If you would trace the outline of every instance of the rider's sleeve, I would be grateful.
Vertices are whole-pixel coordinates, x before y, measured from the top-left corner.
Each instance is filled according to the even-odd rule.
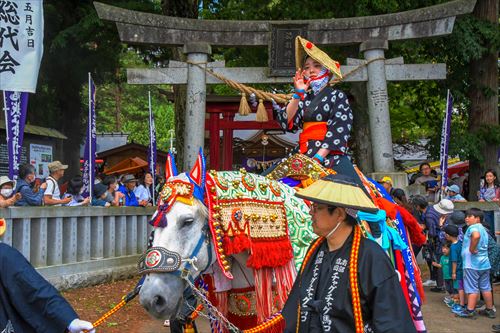
[[[8,312],[13,316],[12,320],[16,319],[23,321],[22,326],[29,325],[36,332],[64,332],[70,323],[78,316],[69,303],[59,294],[57,290],[38,273],[25,258],[24,256],[15,249],[3,243],[0,243],[0,287],[3,292],[3,296],[0,300],[0,307],[8,307]]]

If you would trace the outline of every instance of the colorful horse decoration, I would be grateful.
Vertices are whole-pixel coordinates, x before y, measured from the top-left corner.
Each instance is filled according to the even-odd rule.
[[[309,245],[316,236],[312,233],[308,204],[294,195],[295,189],[276,179],[298,186],[306,186],[315,180],[331,172],[302,155],[292,156],[273,171],[267,178],[242,171],[206,171],[204,158],[201,150],[196,164],[189,173],[178,174],[173,157],[170,153],[167,162],[166,183],[158,201],[158,209],[150,222],[155,227],[152,245],[142,257],[139,263],[139,272],[146,275],[140,291],[140,302],[149,313],[160,319],[168,319],[177,315],[183,305],[183,295],[190,290],[198,296],[212,325],[212,331],[243,330],[247,332],[281,332],[284,326],[283,319],[279,314],[284,304]],[[406,229],[398,214],[393,214],[395,204],[388,200],[389,196],[374,182],[360,174],[366,188],[379,208],[390,211],[381,210],[376,214],[366,214],[360,211],[358,218],[365,237],[371,237],[366,220],[377,221],[382,225],[382,236],[377,240],[390,256],[401,279],[401,285],[418,331],[425,332],[421,311],[423,293],[416,266],[408,241]]]

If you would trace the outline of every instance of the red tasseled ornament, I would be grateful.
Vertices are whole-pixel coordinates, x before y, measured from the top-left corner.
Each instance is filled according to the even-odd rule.
[[[293,251],[288,237],[280,240],[275,240],[252,242],[250,255],[247,261],[247,266],[255,269],[259,269],[265,267],[278,267],[287,264],[293,257]]]
[[[410,236],[410,240],[411,244],[413,244],[417,246],[421,246],[425,244],[426,240],[425,236],[418,222],[414,216],[403,207],[399,206],[396,206],[397,211],[399,212],[401,216],[406,229],[408,230]]]

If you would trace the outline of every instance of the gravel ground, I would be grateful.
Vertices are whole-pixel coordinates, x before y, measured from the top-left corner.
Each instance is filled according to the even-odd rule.
[[[483,333],[491,332],[491,324],[500,324],[500,305],[497,319],[490,319],[482,316],[475,319],[468,319],[456,318],[442,301],[444,294],[432,293],[426,288],[427,303],[423,306],[424,319],[429,333],[459,332],[464,333]],[[63,293],[79,314],[83,320],[95,321],[115,304],[135,285],[136,280],[125,280],[88,288],[77,289]],[[170,332],[168,328],[163,327],[163,323],[152,319],[142,308],[136,299],[111,317],[103,325],[98,328],[97,332],[105,332],[109,333],[122,332],[147,333]],[[209,326],[204,319],[197,320],[199,332],[204,333],[210,333]],[[495,286],[495,303],[500,304],[500,286]]]

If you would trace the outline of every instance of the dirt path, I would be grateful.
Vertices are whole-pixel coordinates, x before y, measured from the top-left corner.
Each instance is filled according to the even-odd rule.
[[[484,333],[491,332],[491,324],[500,324],[500,286],[495,286],[495,303],[499,305],[498,319],[489,319],[485,317],[479,317],[475,320],[456,318],[442,301],[444,294],[431,293],[426,287],[427,302],[423,309],[424,319],[429,333],[446,333],[450,332],[473,333]],[[121,296],[127,293],[135,284],[136,280],[126,280],[102,285],[90,288],[84,288],[62,293],[75,308],[83,320],[95,321],[104,313],[120,300]],[[148,333],[168,333],[170,329],[162,327],[164,323],[151,319],[139,304],[137,300],[133,301],[106,321],[96,332],[116,333],[121,332]],[[196,320],[200,333],[209,333],[210,329],[206,320]]]

